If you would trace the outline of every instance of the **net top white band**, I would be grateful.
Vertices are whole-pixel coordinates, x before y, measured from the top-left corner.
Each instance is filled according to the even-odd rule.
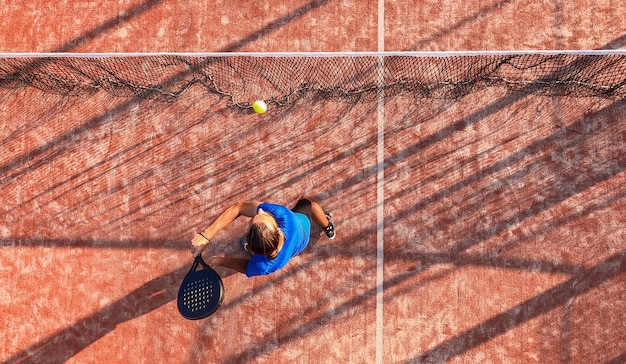
[[[235,56],[260,57],[357,57],[404,56],[427,57],[470,56],[509,55],[539,54],[552,55],[564,54],[577,55],[626,55],[626,49],[618,49],[616,50],[525,50],[507,51],[503,50],[479,51],[440,51],[426,52],[408,51],[404,52],[400,51],[394,52],[270,52],[266,53],[254,52],[168,52],[142,53],[39,53],[35,52],[31,53],[0,53],[0,58],[45,57],[64,57],[87,58],[110,57],[130,57],[153,56],[168,55],[192,57],[231,57]]]

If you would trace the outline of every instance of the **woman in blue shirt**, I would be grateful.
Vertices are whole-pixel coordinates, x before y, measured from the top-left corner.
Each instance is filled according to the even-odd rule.
[[[239,202],[226,209],[205,229],[200,233],[196,234],[192,240],[193,256],[201,254],[215,234],[240,216],[250,217],[251,221],[244,247],[252,256],[248,258],[222,257],[215,256],[210,258],[208,262],[214,268],[220,266],[229,268],[245,274],[249,277],[270,274],[285,266],[289,260],[306,248],[310,239],[311,219],[324,229],[326,236],[330,239],[335,238],[335,230],[330,215],[317,203],[309,198],[302,198],[291,210],[281,205],[255,201]]]

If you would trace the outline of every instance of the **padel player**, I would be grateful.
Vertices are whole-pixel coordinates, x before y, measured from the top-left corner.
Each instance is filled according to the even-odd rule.
[[[335,231],[331,216],[318,203],[308,198],[303,198],[291,209],[281,205],[255,201],[239,202],[227,208],[205,229],[193,237],[192,241],[193,257],[201,254],[215,234],[240,216],[246,216],[251,218],[250,226],[246,238],[242,240],[242,246],[250,254],[250,258],[227,257],[213,256],[208,261],[209,265],[215,268],[219,266],[229,268],[245,274],[249,277],[270,274],[285,266],[289,260],[305,249],[309,242],[311,230],[311,220],[322,228],[329,239],[334,239]]]

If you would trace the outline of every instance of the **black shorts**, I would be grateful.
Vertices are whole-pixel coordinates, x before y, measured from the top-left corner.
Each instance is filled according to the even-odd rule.
[[[300,199],[296,204],[291,210],[292,211],[298,213],[300,213],[308,217],[309,220],[313,219],[312,218],[312,205],[310,200],[306,199]]]

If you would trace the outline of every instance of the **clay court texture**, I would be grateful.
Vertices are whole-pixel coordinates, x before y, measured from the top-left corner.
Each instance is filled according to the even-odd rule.
[[[0,27],[0,265],[1,363],[622,363],[626,361],[626,19],[624,1],[322,1],[38,1],[9,1],[2,2]],[[331,241],[314,227],[310,246],[277,274],[250,279],[221,268],[226,295],[218,312],[203,320],[182,319],[175,304],[179,285],[192,263],[190,239],[230,204],[242,200],[263,200],[291,205],[302,195],[311,195],[333,213],[338,237]],[[238,243],[248,224],[240,218],[218,234],[204,255],[244,255]],[[254,114],[249,105],[258,98],[269,102],[265,115]]]

